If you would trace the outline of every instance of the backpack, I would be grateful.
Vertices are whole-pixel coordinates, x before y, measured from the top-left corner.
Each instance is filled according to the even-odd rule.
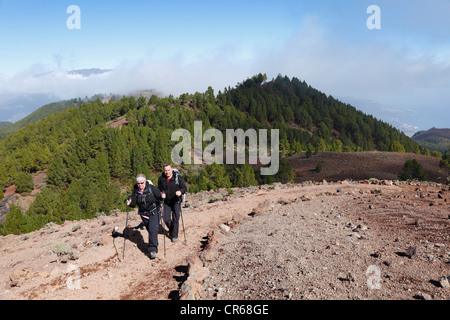
[[[157,199],[152,190],[151,186],[154,186],[151,180],[147,180],[147,182],[150,186],[149,187],[149,192],[156,200],[156,205],[159,207],[161,203],[159,199]]]
[[[180,173],[179,170],[174,168],[173,171],[176,173],[175,178],[175,182],[178,186],[179,184],[179,177]],[[185,202],[186,200],[186,194],[183,194],[181,200],[181,202]]]
[[[178,186],[179,184],[179,177],[180,173],[178,169],[173,168],[173,172],[175,173],[175,182]]]

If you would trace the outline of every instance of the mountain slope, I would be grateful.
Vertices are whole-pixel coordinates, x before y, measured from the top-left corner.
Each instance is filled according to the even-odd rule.
[[[51,94],[28,93],[16,94],[4,94],[0,93],[0,98],[1,120],[7,120],[11,122],[15,122],[24,117],[28,115],[33,111],[40,107],[59,100],[58,98]]]
[[[446,151],[450,149],[450,129],[442,129],[432,128],[426,131],[422,131],[418,132],[412,136],[412,139],[420,145],[425,148],[427,148],[431,151],[440,151],[443,155]]]
[[[26,126],[31,123],[34,123],[50,115],[50,114],[59,112],[76,105],[76,99],[70,100],[63,101],[47,104],[41,107],[24,118],[14,123],[10,123],[10,124],[6,126],[0,127],[0,140],[5,138],[9,134],[11,134]]]
[[[230,90],[230,98],[234,106],[239,110],[244,112],[262,124],[269,123],[271,127],[278,128],[291,145],[293,141],[300,143],[303,149],[315,149],[321,151],[363,151],[368,150],[416,152],[417,144],[404,134],[390,125],[360,111],[353,106],[341,102],[308,85],[307,83],[296,78],[290,78],[280,76],[267,82],[265,75],[259,75],[245,81],[234,89]]]
[[[12,123],[7,121],[4,121],[0,122],[0,129],[2,129],[4,127],[11,125]]]

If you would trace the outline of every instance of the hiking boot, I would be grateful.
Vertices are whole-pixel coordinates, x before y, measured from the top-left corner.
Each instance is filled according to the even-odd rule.
[[[178,238],[176,237],[174,237],[170,240],[174,243],[178,242]]]
[[[150,252],[149,255],[150,259],[155,259],[156,257],[156,252]]]

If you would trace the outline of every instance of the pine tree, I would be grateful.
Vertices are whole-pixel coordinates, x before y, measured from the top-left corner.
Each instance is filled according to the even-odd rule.
[[[404,154],[405,150],[405,149],[403,145],[399,142],[395,140],[394,140],[391,145],[390,147],[390,151],[397,152],[403,152]]]
[[[34,185],[32,175],[26,172],[20,172],[16,177],[15,183],[16,185],[16,192],[19,193],[25,193],[30,192],[34,189]]]
[[[27,214],[31,222],[31,229],[36,230],[44,226],[47,222],[52,222],[60,224],[64,222],[58,210],[59,194],[49,188],[44,188],[36,197],[35,201],[31,204]]]
[[[322,162],[320,160],[317,164],[316,168],[315,169],[316,172],[319,173],[323,170]]]
[[[236,165],[232,173],[233,181],[233,187],[244,187],[253,186],[258,184],[258,181],[256,179],[254,169],[247,163],[243,164],[245,165]]]
[[[258,184],[256,179],[253,167],[252,167],[247,163],[246,163],[242,166],[242,170],[244,179],[244,185],[247,186],[253,186]]]
[[[171,157],[171,150],[172,148],[169,142],[169,138],[166,129],[163,127],[159,127],[156,133],[154,148],[154,161],[156,168],[162,168],[162,165],[166,162],[170,161]]]
[[[28,232],[28,222],[20,207],[16,206],[17,205],[12,205],[9,212],[6,214],[5,219],[2,230],[3,235],[13,234],[17,235]]]
[[[144,96],[140,96],[137,101],[137,108],[140,109],[144,107],[145,105],[146,107],[147,102],[146,98]]]
[[[209,176],[209,180],[211,180],[211,189],[218,190],[216,189],[223,188],[230,188],[231,186],[232,185],[227,173],[225,165],[221,165],[214,162],[212,165],[210,165],[206,166],[206,172],[207,172]]]
[[[411,159],[413,160],[407,160],[405,163],[401,173],[399,175],[399,179],[401,180],[405,180],[416,179],[422,181],[426,180],[426,175],[423,170],[423,167],[421,163],[415,159]]]
[[[233,187],[244,187],[245,185],[243,172],[240,167],[236,166],[233,171],[232,176],[233,183]]]
[[[66,181],[67,169],[61,157],[55,157],[55,159],[50,163],[48,167],[47,174],[48,179],[47,180],[48,184],[53,186],[57,188],[62,188],[66,185]]]

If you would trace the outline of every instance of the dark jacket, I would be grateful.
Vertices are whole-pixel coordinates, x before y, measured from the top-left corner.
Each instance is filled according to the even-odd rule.
[[[130,207],[134,207],[138,206],[139,210],[139,214],[142,214],[151,212],[157,207],[158,207],[162,200],[161,194],[159,189],[153,185],[150,185],[147,181],[142,195],[139,191],[139,188],[137,184],[134,187],[133,191],[131,195],[131,200]],[[151,192],[149,191],[151,187]]]
[[[173,171],[172,178],[168,183],[165,173],[162,173],[158,180],[158,187],[160,191],[166,193],[166,197],[165,202],[168,204],[173,204],[180,201],[180,197],[176,196],[176,191],[181,191],[182,195],[187,192],[187,188],[183,179],[179,173]],[[177,179],[178,175],[178,184],[176,183]]]

